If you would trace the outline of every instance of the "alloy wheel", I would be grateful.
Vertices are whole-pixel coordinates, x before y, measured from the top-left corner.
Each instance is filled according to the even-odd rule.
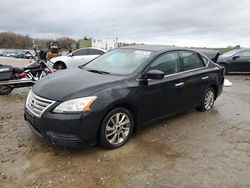
[[[204,106],[206,110],[210,110],[212,108],[214,101],[214,92],[211,90],[210,90],[206,93],[205,97]]]
[[[129,118],[127,114],[123,113],[116,113],[109,119],[106,125],[105,134],[106,138],[109,143],[113,145],[117,145],[123,142],[128,138],[130,130],[130,125],[131,123]]]

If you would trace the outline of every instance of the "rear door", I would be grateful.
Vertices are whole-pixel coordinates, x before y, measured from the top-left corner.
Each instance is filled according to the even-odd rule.
[[[105,53],[106,52],[101,51],[103,50],[95,49],[91,49],[90,47],[88,56],[84,57],[88,60],[86,61],[89,61]]]
[[[230,70],[233,72],[250,72],[250,50],[245,50],[240,52],[239,52],[234,56],[239,56],[235,59],[232,59],[231,62],[230,66],[231,66]]]
[[[209,81],[210,77],[208,69],[206,67],[209,62],[206,58],[197,53],[193,51],[180,51],[180,52],[182,63],[183,69],[182,67],[183,73],[182,72],[183,77],[183,81],[185,86],[184,96],[185,98],[183,99],[188,107],[192,107],[197,105],[199,104],[204,93],[204,92],[208,86]]]
[[[87,49],[80,49],[73,52],[71,57],[70,58],[67,63],[67,67],[69,68],[70,67],[75,67],[85,64],[87,61],[85,57],[87,57],[89,54],[89,49],[85,48]]]
[[[238,56],[240,57],[236,59],[235,68],[236,71],[239,72],[250,72],[250,50],[245,50],[243,51],[242,51],[238,53],[237,52],[237,56]]]

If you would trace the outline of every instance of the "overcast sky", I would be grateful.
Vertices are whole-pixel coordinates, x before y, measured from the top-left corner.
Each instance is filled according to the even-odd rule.
[[[250,47],[250,0],[163,0],[91,0],[87,1],[79,0],[71,0],[67,1],[59,0],[44,0],[40,1],[28,0],[1,0],[0,5],[0,31],[8,31],[28,34],[33,37],[46,38],[54,38],[64,36],[80,39],[84,36],[102,38],[114,38],[118,37],[120,41],[139,42],[182,46],[213,47],[221,47],[240,44],[241,46]]]

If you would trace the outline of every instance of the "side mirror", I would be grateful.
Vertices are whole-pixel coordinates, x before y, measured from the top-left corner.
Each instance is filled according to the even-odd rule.
[[[235,60],[241,57],[239,55],[235,55],[235,57],[234,55],[232,59]]]
[[[159,70],[152,70],[148,71],[145,75],[145,77],[148,79],[152,79],[159,80],[164,78],[164,72],[163,72]]]

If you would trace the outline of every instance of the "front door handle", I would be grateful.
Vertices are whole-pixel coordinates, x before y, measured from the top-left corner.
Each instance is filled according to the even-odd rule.
[[[175,84],[175,87],[179,87],[184,85],[184,82],[180,82],[180,83]]]
[[[204,80],[208,79],[208,76],[204,76],[206,77],[202,77],[202,80]]]

